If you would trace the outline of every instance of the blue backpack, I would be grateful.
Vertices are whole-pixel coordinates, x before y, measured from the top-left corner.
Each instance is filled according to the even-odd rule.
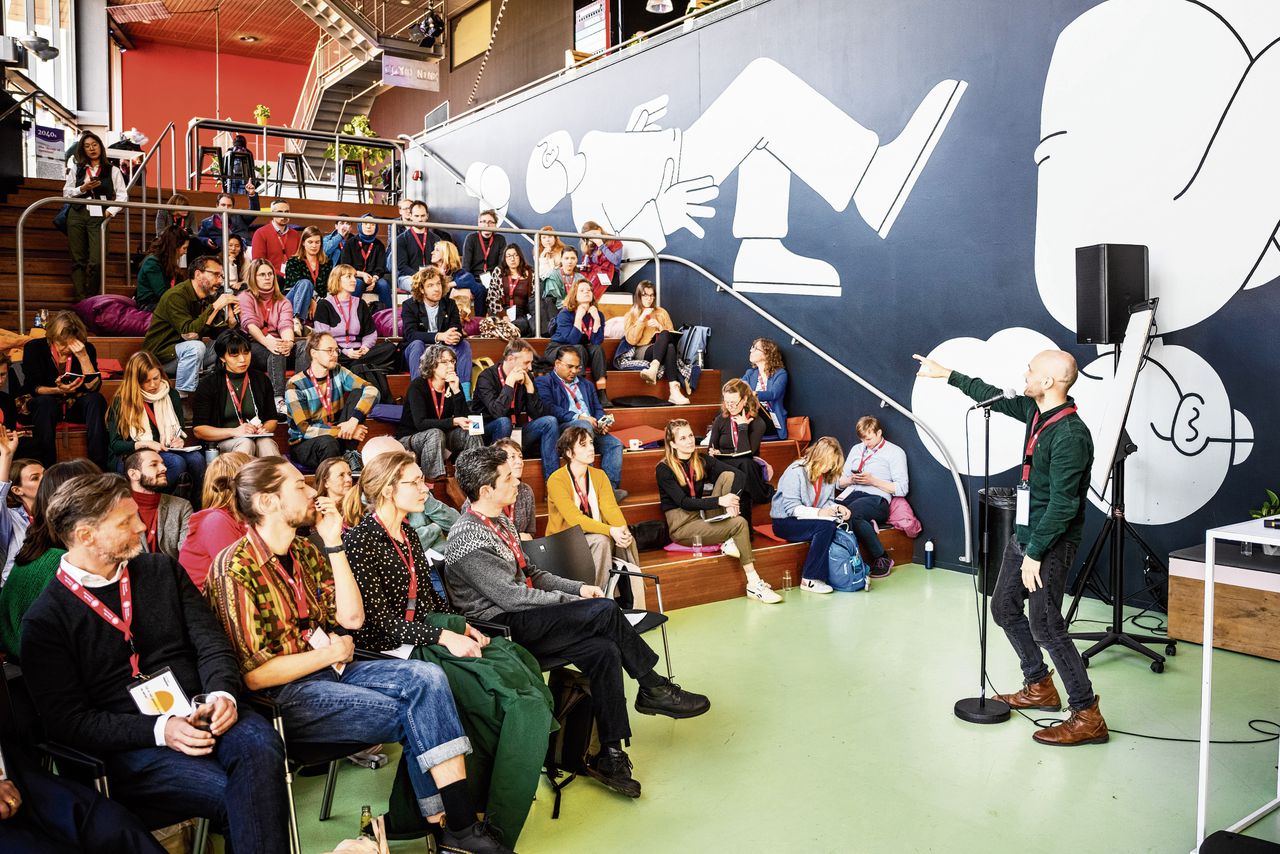
[[[854,592],[870,588],[870,579],[867,566],[861,558],[856,537],[847,529],[840,527],[836,531],[829,552],[829,583],[837,592]]]

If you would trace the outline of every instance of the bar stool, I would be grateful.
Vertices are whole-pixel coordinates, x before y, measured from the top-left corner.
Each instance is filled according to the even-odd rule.
[[[210,159],[217,168],[217,175],[211,173],[207,176],[215,181],[215,185],[221,186],[221,176],[223,165],[223,157],[221,147],[214,145],[201,145],[198,150],[198,158],[195,165],[196,175],[196,188],[199,190],[206,175],[205,170],[206,157]]]
[[[286,180],[285,171],[286,164],[292,167],[292,176],[290,180],[297,188],[299,198],[305,199],[305,185],[304,160],[302,154],[294,152],[281,152],[277,157],[275,195],[281,195],[282,183]]]
[[[349,175],[354,175],[355,180],[354,187],[349,188],[356,190],[358,201],[363,204],[366,199],[366,194],[363,176],[363,164],[361,160],[344,158],[340,161],[338,177],[337,197],[340,202],[343,198],[345,190],[349,189],[347,179]]]

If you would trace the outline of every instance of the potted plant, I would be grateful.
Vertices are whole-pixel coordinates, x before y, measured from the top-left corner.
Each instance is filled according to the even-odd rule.
[[[382,186],[381,167],[388,155],[387,149],[371,148],[352,143],[341,143],[336,158],[333,144],[326,147],[325,158],[335,160],[335,171],[340,165],[339,160],[355,160],[360,162],[366,189],[374,189]],[[342,135],[373,138],[379,135],[371,128],[368,115],[358,115],[342,127]]]
[[[258,125],[265,126],[268,124],[271,113],[270,108],[262,104],[257,104],[254,109],[253,114]]]
[[[1267,498],[1260,508],[1251,511],[1251,518],[1256,519],[1280,515],[1280,498],[1274,490],[1265,490]],[[1280,546],[1263,544],[1263,549],[1266,554],[1272,556],[1280,555]]]

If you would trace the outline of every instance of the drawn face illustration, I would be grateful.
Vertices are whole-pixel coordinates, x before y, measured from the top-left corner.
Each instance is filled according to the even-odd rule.
[[[531,207],[539,213],[547,213],[569,192],[571,165],[574,155],[574,144],[571,136],[566,131],[556,131],[544,138],[534,147],[526,171],[526,190]]]

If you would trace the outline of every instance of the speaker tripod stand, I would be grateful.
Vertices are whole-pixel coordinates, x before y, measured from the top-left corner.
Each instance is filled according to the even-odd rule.
[[[1132,538],[1150,560],[1163,567],[1164,563],[1145,542],[1124,516],[1124,469],[1126,457],[1138,450],[1126,431],[1122,431],[1111,477],[1111,508],[1100,532],[1092,545],[1074,585],[1072,603],[1066,617],[1068,627],[1074,619],[1087,586],[1099,593],[1093,583],[1103,551],[1106,546],[1110,567],[1110,600],[1112,607],[1111,623],[1105,631],[1068,634],[1072,640],[1095,641],[1094,645],[1081,654],[1084,665],[1088,666],[1091,657],[1115,644],[1152,658],[1151,671],[1162,674],[1166,658],[1148,648],[1148,644],[1165,644],[1165,655],[1176,656],[1176,640],[1124,631],[1124,556],[1126,539]]]

